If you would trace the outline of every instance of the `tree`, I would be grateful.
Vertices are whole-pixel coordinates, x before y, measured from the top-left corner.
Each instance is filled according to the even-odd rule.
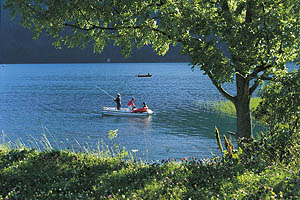
[[[21,16],[20,22],[23,26],[32,30],[34,34],[34,38],[38,38],[41,32],[45,31],[56,39],[55,46],[59,48],[63,45],[70,47],[86,47],[90,42],[94,47],[94,52],[101,53],[104,47],[111,42],[121,47],[121,51],[125,56],[129,55],[132,48],[150,45],[159,54],[164,55],[168,50],[170,45],[181,44],[183,53],[190,57],[193,68],[199,67],[211,80],[221,94],[235,105],[237,114],[237,137],[250,137],[252,133],[251,116],[249,105],[250,99],[253,93],[261,83],[276,71],[285,68],[285,64],[296,59],[299,52],[299,31],[300,20],[298,20],[300,5],[297,0],[169,0],[36,0],[5,0],[5,7],[9,9],[12,17]],[[236,82],[236,94],[231,94],[222,87],[225,82]]]

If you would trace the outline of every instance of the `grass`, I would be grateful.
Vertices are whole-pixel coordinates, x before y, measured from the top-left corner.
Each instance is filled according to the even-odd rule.
[[[296,199],[300,198],[300,165],[289,165],[277,164],[267,165],[259,159],[252,158],[247,160],[241,158],[242,154],[241,150],[234,152],[231,157],[216,158],[200,160],[196,158],[183,158],[177,161],[169,159],[156,163],[137,162],[132,155],[120,150],[116,143],[114,153],[106,154],[99,152],[73,152],[62,150],[56,150],[51,148],[41,151],[20,146],[15,148],[10,145],[3,144],[0,148],[0,199]],[[117,135],[117,130],[109,132],[109,138],[114,139]],[[107,148],[101,151],[107,152]]]
[[[212,110],[213,110],[219,113],[225,114],[231,116],[236,116],[236,110],[234,105],[231,101],[227,100],[222,100],[224,101],[214,102],[212,105]],[[250,103],[250,110],[253,111],[256,109],[259,104],[259,102],[262,100],[258,97],[253,97],[255,98],[251,98]]]
[[[115,157],[107,158],[99,158],[96,154],[76,153],[55,150],[42,152],[26,149],[0,150],[0,199],[115,199],[260,199],[295,199],[300,198],[300,185],[297,180],[300,180],[299,167],[280,166],[274,165],[263,170],[259,170],[236,163],[228,164],[211,160],[184,159],[180,162],[168,161],[158,164],[136,163]]]

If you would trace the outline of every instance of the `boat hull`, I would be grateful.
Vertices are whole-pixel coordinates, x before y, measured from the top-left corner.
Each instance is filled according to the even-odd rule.
[[[152,77],[152,74],[138,74],[137,77]]]
[[[137,113],[132,112],[129,108],[121,108],[121,110],[117,110],[115,107],[104,107],[102,111],[102,115],[113,116],[129,116],[127,117],[131,116],[135,117],[144,116],[148,116],[152,114],[153,113],[151,109],[147,109],[149,110],[147,112],[139,113],[135,112]]]

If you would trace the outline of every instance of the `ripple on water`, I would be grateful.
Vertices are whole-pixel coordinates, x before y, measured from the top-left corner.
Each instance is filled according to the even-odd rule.
[[[1,71],[0,88],[0,130],[4,130],[13,138],[25,138],[29,136],[40,138],[46,127],[56,140],[61,141],[68,140],[65,146],[77,144],[71,139],[76,139],[79,143],[94,146],[97,141],[103,139],[107,142],[107,131],[119,128],[118,142],[129,150],[134,149],[139,149],[139,153],[143,158],[156,159],[163,159],[171,157],[178,158],[188,156],[210,156],[212,152],[217,152],[214,136],[214,126],[219,127],[221,134],[229,130],[234,131],[235,122],[233,118],[220,116],[215,113],[210,112],[205,103],[212,100],[217,100],[222,98],[206,76],[203,76],[201,72],[192,72],[187,63],[126,63],[120,64],[113,63],[109,64],[81,64],[13,65],[6,67],[5,71]],[[123,106],[133,95],[136,99],[136,105],[141,106],[144,100],[155,114],[149,118],[102,117],[100,111],[103,106],[116,106],[110,96],[97,89],[97,85],[114,97],[118,91],[122,94]],[[154,77],[146,79],[136,77],[137,72],[146,73],[151,72]],[[200,99],[202,103],[197,103]]]

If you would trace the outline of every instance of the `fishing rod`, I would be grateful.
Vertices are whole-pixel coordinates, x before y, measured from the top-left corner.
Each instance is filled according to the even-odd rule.
[[[97,86],[95,87],[100,90],[112,98],[115,99],[115,97],[114,97],[107,92],[101,88]]]

